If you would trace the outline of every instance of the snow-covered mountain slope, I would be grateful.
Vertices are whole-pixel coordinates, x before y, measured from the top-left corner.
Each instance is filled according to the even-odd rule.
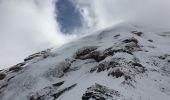
[[[50,49],[31,55],[25,59],[22,63],[16,65],[8,69],[0,70],[0,100],[169,100],[170,96],[170,32],[166,31],[152,31],[147,29],[129,25],[119,25],[114,27],[103,30],[87,36],[65,45],[59,48],[54,48]]]

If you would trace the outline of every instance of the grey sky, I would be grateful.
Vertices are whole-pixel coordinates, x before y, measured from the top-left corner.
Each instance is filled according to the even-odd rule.
[[[0,5],[0,43],[1,47],[0,52],[0,69],[6,67],[8,67],[22,61],[27,56],[33,53],[50,47],[56,45],[60,45],[64,43],[68,40],[66,36],[65,36],[61,33],[55,18],[55,3],[51,0],[1,0]]]

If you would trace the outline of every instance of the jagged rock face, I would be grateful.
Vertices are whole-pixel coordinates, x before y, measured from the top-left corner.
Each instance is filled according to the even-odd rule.
[[[0,80],[3,80],[6,76],[4,73],[0,73]]]
[[[133,31],[131,32],[134,34],[140,36],[144,33],[143,32]]]
[[[120,97],[121,97],[120,93],[118,91],[111,89],[108,88],[108,87],[100,85],[101,84],[96,84],[92,86],[86,89],[88,90],[84,93],[86,94],[83,94],[82,99],[83,100],[92,100],[90,99],[99,100],[115,100],[119,98]]]
[[[170,54],[169,37],[163,36],[154,32],[148,32],[141,29],[135,27],[125,26],[122,26],[114,28],[108,29],[86,37],[82,38],[81,39],[63,46],[64,47],[58,48],[53,48],[42,51],[29,56],[22,62],[11,67],[12,68],[1,70],[0,73],[0,100],[158,100],[162,99],[165,100],[169,100],[170,96]]]
[[[24,59],[24,61],[28,61],[36,58],[39,57],[45,58],[49,56],[50,49],[48,49],[43,51],[42,51],[31,55]]]
[[[53,85],[51,86],[46,87],[39,91],[35,93],[30,93],[30,96],[28,96],[28,100],[54,100],[58,98],[60,96],[66,92],[70,90],[76,86],[76,84],[74,84],[68,87],[58,90],[59,87],[63,84],[65,83],[63,82],[59,82],[55,84],[51,84]]]

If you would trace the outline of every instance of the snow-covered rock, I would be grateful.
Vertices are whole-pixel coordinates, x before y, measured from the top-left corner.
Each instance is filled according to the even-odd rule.
[[[157,31],[125,24],[126,25],[120,25],[108,28],[83,37],[65,45],[59,48],[54,48],[48,49],[38,53],[36,53],[24,59],[24,62],[15,65],[8,69],[0,70],[0,100],[169,100],[170,96],[170,36],[169,38],[170,32],[162,30]]]

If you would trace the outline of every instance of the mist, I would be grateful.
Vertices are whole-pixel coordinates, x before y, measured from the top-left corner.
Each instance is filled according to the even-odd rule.
[[[58,24],[54,18],[58,15],[55,13],[55,1],[51,0],[1,0],[0,3],[0,47],[1,45],[0,52],[0,69],[8,67],[13,65],[21,61],[27,56],[31,54],[39,51],[56,45],[57,46],[61,45],[67,42],[68,40],[66,36],[60,32],[60,30]]]
[[[168,0],[84,0],[86,1],[80,0],[75,0],[77,8],[80,10],[84,18],[86,25],[92,28],[99,29],[113,25],[124,22],[127,22],[147,27],[156,28],[169,29],[170,27],[170,11],[169,13],[170,7],[170,1]]]
[[[69,20],[70,16],[67,12],[71,11],[65,11],[62,16],[66,16],[63,18],[68,18],[68,20],[61,18],[63,21],[56,19],[58,16],[58,10],[55,4],[59,0],[0,0],[0,47],[1,45],[0,52],[0,69],[4,68],[9,67],[17,63],[22,61],[25,57],[33,53],[55,46],[60,46],[70,41],[73,33],[77,33],[82,34],[91,32],[96,30],[101,29],[118,24],[124,22],[132,23],[136,25],[148,27],[156,29],[158,28],[165,29],[170,30],[170,0],[69,0],[74,5],[71,5],[72,9],[76,9],[76,13],[70,13],[73,19],[74,20]],[[67,33],[71,33],[70,35],[63,33],[65,29],[67,27]],[[67,21],[72,22],[72,23],[67,24]],[[80,21],[78,22],[74,22],[72,21]],[[72,26],[74,23],[75,26]]]

